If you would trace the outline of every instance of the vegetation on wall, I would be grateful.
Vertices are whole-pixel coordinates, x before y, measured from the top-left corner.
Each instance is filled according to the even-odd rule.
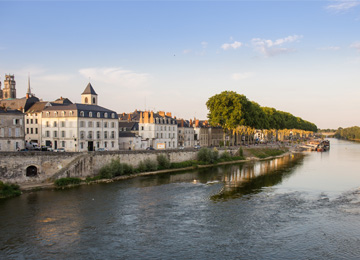
[[[19,186],[15,184],[7,184],[0,181],[0,198],[8,198],[17,196],[21,195],[21,192]]]

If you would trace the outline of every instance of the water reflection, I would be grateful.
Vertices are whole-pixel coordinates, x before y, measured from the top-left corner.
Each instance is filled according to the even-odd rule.
[[[302,165],[304,156],[303,154],[292,154],[271,160],[245,164],[241,165],[234,165],[230,166],[227,172],[223,176],[224,187],[222,189],[219,193],[210,197],[214,201],[218,201],[238,198],[244,195],[261,192],[264,187],[270,187],[281,183],[283,179],[291,175],[298,166]]]

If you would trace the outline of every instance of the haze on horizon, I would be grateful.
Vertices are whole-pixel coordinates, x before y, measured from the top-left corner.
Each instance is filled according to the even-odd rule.
[[[90,80],[99,97],[99,105],[112,109],[119,113],[143,109],[168,111],[179,118],[206,118],[208,112],[205,104],[209,97],[226,90],[235,91],[260,104],[291,113],[315,124],[320,128],[334,128],[360,125],[355,115],[360,109],[360,72],[360,0],[322,1],[288,1],[133,1],[86,2],[82,1],[0,1],[0,75],[2,83],[5,74],[14,74],[17,85],[17,97],[25,96],[28,74],[30,72],[32,91],[40,98],[51,101],[63,96],[80,103],[80,95]]]

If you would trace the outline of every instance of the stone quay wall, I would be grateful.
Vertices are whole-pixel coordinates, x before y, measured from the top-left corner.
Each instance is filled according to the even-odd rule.
[[[105,152],[61,153],[33,151],[23,152],[0,152],[0,181],[8,183],[15,183],[21,185],[29,184],[48,183],[60,178],[67,177],[75,177],[84,178],[97,175],[101,167],[111,162],[112,159],[120,159],[120,162],[129,164],[135,167],[138,166],[139,162],[148,158],[156,161],[157,154],[165,154],[169,158],[171,162],[180,162],[190,160],[195,160],[197,155],[198,150],[192,149],[193,150],[141,151],[127,151]],[[220,154],[224,151],[220,150]]]

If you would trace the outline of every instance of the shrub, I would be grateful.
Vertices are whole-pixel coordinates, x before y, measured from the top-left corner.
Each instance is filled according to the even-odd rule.
[[[229,152],[226,151],[224,152],[220,155],[220,160],[225,161],[231,161],[232,158]]]
[[[190,167],[194,167],[198,165],[198,161],[193,160],[189,161],[177,162],[171,163],[171,168],[174,169],[181,168]]]
[[[158,168],[157,161],[152,160],[149,158],[145,159],[144,162],[146,167],[146,171],[156,171]]]
[[[171,163],[168,157],[164,154],[160,154],[156,156],[158,157],[157,158],[158,168],[161,169],[169,169],[171,165]]]
[[[0,198],[6,198],[13,197],[21,195],[20,187],[18,185],[14,184],[7,184],[0,181]]]
[[[67,186],[70,185],[79,185],[81,183],[81,179],[79,178],[71,177],[67,177],[69,178],[63,178],[57,179],[54,183],[56,186],[61,187]]]
[[[214,163],[218,158],[218,151],[214,149],[215,150],[211,150],[207,148],[201,148],[197,155],[198,161],[204,162],[207,163]]]
[[[137,169],[138,172],[145,172],[146,170],[146,166],[144,161],[140,161],[138,166]]]
[[[123,166],[123,174],[129,174],[127,175],[132,174],[135,172],[134,167],[128,164],[124,163],[122,164]]]

